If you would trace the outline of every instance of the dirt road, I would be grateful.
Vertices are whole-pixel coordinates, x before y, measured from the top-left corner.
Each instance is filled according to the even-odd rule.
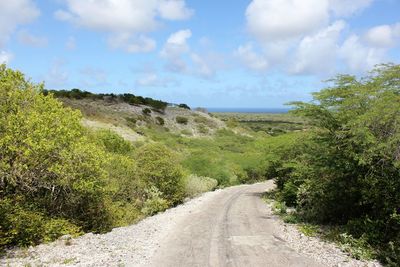
[[[277,224],[276,219],[259,196],[273,186],[272,181],[248,186],[242,186],[229,188],[202,203],[195,212],[189,213],[186,218],[176,225],[164,240],[160,243],[160,247],[156,252],[152,261],[151,266],[261,266],[322,266],[311,259],[297,253],[288,247],[284,240],[277,235]]]
[[[365,262],[351,259],[333,244],[326,243],[318,239],[301,235],[295,226],[283,224],[281,220],[272,214],[271,208],[259,197],[264,192],[273,187],[272,181],[253,185],[242,185],[206,193],[183,204],[129,226],[117,228],[106,234],[86,234],[80,237],[66,240],[62,238],[54,242],[24,249],[12,250],[0,258],[0,266],[80,266],[84,267],[111,266],[149,266],[166,267],[207,266],[216,267],[235,266],[239,267],[268,266],[322,266],[363,267],[382,266],[375,262]]]

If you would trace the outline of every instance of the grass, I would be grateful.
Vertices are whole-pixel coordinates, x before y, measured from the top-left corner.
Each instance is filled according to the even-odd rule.
[[[213,113],[213,115],[228,123],[228,125],[237,126],[241,126],[247,129],[257,132],[261,131],[274,136],[284,134],[290,132],[297,131],[301,131],[308,128],[307,123],[305,120],[286,113],[277,114],[271,113]]]

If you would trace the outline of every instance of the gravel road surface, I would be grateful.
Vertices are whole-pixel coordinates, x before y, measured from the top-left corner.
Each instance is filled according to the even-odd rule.
[[[179,206],[152,217],[146,218],[137,224],[126,227],[117,228],[109,233],[100,235],[88,234],[69,240],[64,237],[55,242],[25,249],[16,249],[8,252],[0,261],[0,266],[161,266],[184,266],[246,266],[311,266],[381,266],[375,262],[365,262],[352,259],[338,249],[335,245],[326,243],[316,238],[305,237],[292,225],[285,224],[272,213],[271,209],[260,197],[263,192],[272,188],[274,184],[270,181],[251,185],[242,185],[206,193]]]

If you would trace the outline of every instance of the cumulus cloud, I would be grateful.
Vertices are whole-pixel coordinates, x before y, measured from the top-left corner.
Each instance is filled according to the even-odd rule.
[[[156,42],[152,39],[144,35],[137,35],[139,36],[132,35],[128,33],[118,33],[120,34],[115,34],[110,36],[108,39],[108,43],[112,48],[117,49],[121,49],[125,51],[130,53],[147,52],[153,51],[156,47]]]
[[[390,25],[381,25],[374,27],[370,29],[366,32],[365,37],[366,40],[371,46],[384,48],[394,46],[398,41],[400,38],[400,23],[396,23],[398,24]]]
[[[181,0],[168,0],[164,1],[160,1],[158,9],[159,12],[161,17],[166,19],[173,20],[181,20],[190,18],[193,14],[195,12],[191,9],[188,9],[186,6],[185,1]]]
[[[290,69],[293,72],[297,74],[320,73],[328,73],[332,70],[336,63],[338,49],[339,49],[338,41],[340,34],[346,25],[344,21],[337,21],[337,22],[313,35],[304,37],[301,41],[296,51],[294,60]]]
[[[147,87],[167,87],[172,85],[176,85],[178,84],[176,80],[168,78],[163,78],[159,76],[155,73],[151,72],[152,73],[146,73],[144,74],[136,80],[136,86]]]
[[[7,64],[12,60],[13,56],[13,54],[5,51],[0,51],[0,64]]]
[[[355,72],[366,71],[371,68],[375,65],[384,61],[386,54],[387,50],[385,49],[372,47],[367,45],[363,43],[360,37],[356,35],[352,35],[346,39],[340,49],[340,57],[344,60],[351,71]]]
[[[10,36],[16,29],[20,25],[27,24],[31,22],[39,16],[40,12],[32,0],[14,0],[12,1],[0,1],[0,47],[4,46],[8,40]]]
[[[329,73],[339,66],[356,71],[362,71],[383,60],[384,60],[389,48],[395,46],[400,36],[400,24],[390,25],[383,25],[372,28],[362,36],[353,34],[346,39],[345,34],[346,22],[339,19],[355,15],[370,6],[374,0],[252,0],[245,12],[247,28],[250,34],[257,40],[262,48],[257,54],[249,44],[240,46],[235,52],[236,56],[241,59],[242,63],[249,68],[258,71],[263,70],[270,66],[279,66],[291,73],[300,74],[308,74]]]
[[[267,69],[269,64],[268,65],[268,61],[263,54],[257,54],[254,50],[253,45],[250,43],[244,45],[238,47],[234,54],[245,66],[253,70],[258,71],[262,71]]]
[[[191,56],[192,61],[194,65],[195,74],[196,74],[204,78],[210,78],[214,76],[215,74],[215,69],[211,67],[211,66],[207,60],[207,59],[203,57],[198,54],[194,53],[192,53]]]
[[[55,17],[60,20],[67,21],[82,27],[97,31],[106,32],[111,34],[108,41],[113,47],[122,49],[128,52],[147,52],[155,48],[155,41],[144,35],[144,34],[155,30],[159,27],[161,19],[172,20],[181,20],[190,18],[193,14],[193,10],[188,8],[184,0],[121,0],[117,1],[113,0],[91,1],[93,0],[65,0],[66,8],[55,11]]]
[[[298,38],[313,32],[327,26],[332,16],[342,17],[352,15],[370,6],[373,0],[253,0],[247,8],[246,13],[247,26],[249,31],[258,39],[264,42],[279,41]]]
[[[263,42],[277,41],[297,38],[305,34],[312,32],[328,22],[329,16],[328,8],[329,6],[327,0],[253,0],[247,8],[246,12],[247,26],[249,30],[255,37]]]
[[[26,30],[21,30],[20,32],[19,30],[17,37],[19,42],[25,45],[36,47],[43,47],[47,46],[48,42],[48,40],[46,37],[40,36],[36,36],[30,33]]]
[[[192,50],[187,41],[193,36],[191,30],[185,29],[186,30],[181,30],[170,35],[160,52],[161,57],[166,60],[166,67],[169,71],[197,76],[205,79],[209,79],[214,77],[216,73],[216,70],[223,67],[223,59],[219,54],[208,52],[209,53],[204,52],[200,53]]]
[[[160,53],[162,58],[166,59],[167,63],[167,68],[172,71],[177,72],[183,72],[187,70],[187,65],[183,57],[190,49],[188,43],[187,45],[187,40],[192,36],[192,32],[188,29],[184,29],[186,30],[181,30],[170,35]]]

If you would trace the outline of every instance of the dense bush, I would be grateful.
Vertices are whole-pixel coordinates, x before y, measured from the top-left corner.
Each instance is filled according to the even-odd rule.
[[[297,205],[299,211],[305,219],[325,223],[333,223],[347,225],[348,232],[356,238],[362,238],[378,250],[383,261],[400,263],[395,253],[399,250],[400,236],[400,127],[400,65],[383,65],[378,67],[366,77],[359,79],[353,76],[341,75],[330,81],[333,85],[313,95],[315,102],[309,103],[298,102],[293,104],[298,108],[293,112],[309,119],[314,127],[305,141],[297,145],[302,148],[301,153],[291,153],[286,163],[280,162],[275,174],[283,199],[289,204]]]
[[[142,111],[143,114],[147,116],[149,116],[151,114],[151,110],[148,108],[144,108]]]
[[[165,120],[161,117],[157,116],[156,118],[155,116],[156,122],[157,124],[163,126],[165,124]]]
[[[181,202],[184,196],[183,171],[177,160],[177,156],[168,148],[161,144],[155,143],[151,144],[148,144],[138,149],[136,154],[137,170],[138,177],[144,181],[148,188],[153,187],[157,188],[162,193],[162,197],[169,201],[170,203],[175,204]]]
[[[187,124],[188,122],[188,118],[181,116],[177,116],[176,118],[176,122],[180,124]]]
[[[179,104],[178,107],[190,110],[190,107],[186,104]]]
[[[123,154],[128,154],[133,151],[133,147],[131,143],[123,139],[121,136],[114,132],[110,130],[99,130],[94,134],[94,138],[102,145],[104,146],[105,150],[112,153]]]
[[[210,191],[216,188],[218,184],[218,181],[214,179],[208,177],[204,177],[195,175],[191,175],[186,178],[185,185],[185,192],[187,196],[192,197],[196,196],[202,193]]]
[[[53,240],[64,234],[78,235],[83,231],[104,232],[116,226],[127,225],[142,217],[164,209],[181,201],[185,195],[182,170],[175,154],[163,146],[155,144],[142,146],[136,153],[134,147],[114,132],[107,130],[102,130],[95,132],[87,131],[81,124],[81,113],[65,107],[50,94],[43,94],[42,85],[36,85],[25,79],[23,74],[1,65],[0,72],[0,248],[17,245],[32,245],[40,242]]]

